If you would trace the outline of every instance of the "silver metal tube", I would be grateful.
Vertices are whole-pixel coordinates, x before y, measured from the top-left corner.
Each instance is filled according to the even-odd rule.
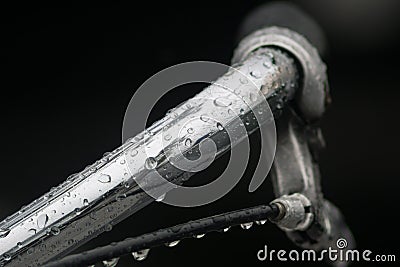
[[[210,85],[195,97],[183,103],[149,128],[126,142],[121,146],[86,168],[80,173],[72,175],[64,182],[0,223],[0,265],[15,266],[37,266],[66,254],[105,231],[110,231],[115,224],[139,210],[154,200],[141,189],[137,183],[140,178],[145,176],[151,169],[155,169],[165,178],[180,185],[194,173],[180,169],[170,163],[168,157],[184,149],[184,155],[198,152],[198,145],[204,137],[211,138],[217,146],[217,157],[229,150],[231,146],[246,138],[245,132],[235,140],[230,140],[223,129],[231,125],[243,122],[248,134],[259,128],[259,124],[272,119],[266,115],[261,117],[261,121],[255,121],[254,111],[259,111],[262,115],[262,101],[249,95],[246,84],[254,84],[268,101],[274,114],[278,115],[284,104],[292,98],[298,86],[298,73],[296,64],[290,56],[276,49],[270,48],[260,48],[234,68],[245,74],[248,80],[240,80],[236,74],[226,73],[216,83],[236,80],[241,82],[231,84],[231,90],[227,90],[217,85]],[[213,113],[223,114],[219,117],[220,122],[216,123],[193,121],[190,127],[190,138],[186,135],[180,136],[168,135],[168,131],[174,132],[175,128],[184,124],[194,115],[207,114]],[[160,147],[159,143],[160,139],[169,139],[165,147]],[[209,99],[214,98],[214,105],[209,105],[201,99]],[[145,149],[155,156],[149,157],[144,151]],[[229,101],[219,105],[218,100]],[[160,186],[154,183],[154,187]]]

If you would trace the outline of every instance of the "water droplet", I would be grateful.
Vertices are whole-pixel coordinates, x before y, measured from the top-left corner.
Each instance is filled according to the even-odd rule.
[[[37,224],[39,229],[43,229],[46,225],[48,221],[48,219],[49,219],[47,214],[43,214],[39,215],[39,216],[37,220]]]
[[[189,134],[193,134],[194,133],[194,129],[192,128],[188,128],[187,131]]]
[[[17,246],[18,248],[22,248],[23,247],[22,242],[17,242]]]
[[[142,132],[138,134],[134,137],[135,142],[136,141],[139,141],[143,139],[145,134],[146,133]]]
[[[228,232],[230,228],[230,226],[225,228],[224,227],[223,232]]]
[[[216,98],[213,102],[215,106],[222,107],[227,107],[231,105],[232,103],[233,102],[229,99],[222,97],[218,97],[220,98]]]
[[[89,204],[89,203],[88,199],[84,199],[83,202],[83,203],[84,206],[88,206]]]
[[[248,82],[248,79],[244,77],[242,77],[239,79],[240,83],[245,84],[249,83]]]
[[[101,174],[98,179],[99,182],[104,183],[110,183],[111,181],[111,176],[106,174]]]
[[[96,211],[95,213],[94,211],[90,213],[89,216],[92,220],[97,220],[97,216]]]
[[[121,165],[125,164],[125,160],[123,158],[120,162]]]
[[[249,96],[250,101],[255,102],[257,99],[257,95],[256,95],[252,93],[250,93]]]
[[[252,71],[250,73],[251,76],[257,79],[261,78],[261,74],[260,71],[256,70]]]
[[[28,230],[28,233],[32,235],[36,234],[36,229],[32,228]]]
[[[279,84],[275,81],[273,81],[271,87],[272,85],[272,89],[274,90],[278,88],[279,86]]]
[[[145,130],[145,133],[151,136],[154,136],[155,134],[153,131],[149,130]]]
[[[239,111],[240,115],[244,115],[245,113],[245,111],[242,107]]]
[[[205,234],[198,234],[200,235],[195,235],[195,238],[199,239],[205,236]]]
[[[107,224],[105,227],[105,231],[109,232],[110,231],[112,230],[113,226],[111,224]]]
[[[7,228],[0,228],[0,238],[4,238],[5,237],[9,234],[11,230]]]
[[[165,140],[167,141],[171,140],[172,136],[170,134],[166,134],[164,137]]]
[[[268,54],[269,58],[270,57],[272,64],[275,64],[276,62],[274,55],[270,52]]]
[[[185,146],[190,147],[192,144],[192,140],[189,138],[188,137],[185,141]]]
[[[149,251],[149,249],[143,249],[145,250],[141,250],[136,252],[132,252],[132,254],[135,260],[140,261],[142,261],[146,259],[148,255]]]
[[[114,259],[106,260],[102,262],[105,267],[114,267],[118,264],[119,258],[112,258]]]
[[[119,201],[120,201],[126,198],[126,194],[120,194],[116,196],[116,200]]]
[[[273,62],[268,60],[263,62],[263,66],[267,68],[271,68],[273,64],[271,63]]]
[[[131,157],[135,157],[138,153],[139,152],[135,149],[130,152]]]
[[[35,252],[35,248],[32,247],[27,250],[27,254],[30,255],[34,253]]]
[[[145,162],[145,167],[150,170],[156,168],[157,166],[157,160],[155,158],[151,157],[150,157],[146,159]]]
[[[56,226],[53,226],[50,231],[51,234],[54,235],[58,235],[60,233],[60,229]]]
[[[80,208],[75,208],[74,211],[76,215],[80,215],[82,212]]]
[[[159,202],[163,201],[166,195],[167,194],[163,194],[157,198],[156,201]]]
[[[253,224],[253,222],[248,222],[250,223],[244,223],[240,225],[242,229],[243,229],[247,230],[251,228]]]
[[[259,220],[261,221],[256,221],[256,224],[259,225],[263,225],[268,221],[266,220]]]
[[[201,115],[200,117],[200,121],[201,120],[204,122],[209,122],[210,121],[210,117],[209,117],[206,115]]]
[[[217,127],[219,131],[220,129],[220,131],[224,129],[224,127],[219,123],[217,123]]]
[[[175,241],[174,241],[164,244],[168,247],[173,247],[177,245],[179,245],[177,244],[181,241],[179,240]]]
[[[4,261],[5,260],[7,261],[11,260],[11,255],[7,253],[3,254]]]

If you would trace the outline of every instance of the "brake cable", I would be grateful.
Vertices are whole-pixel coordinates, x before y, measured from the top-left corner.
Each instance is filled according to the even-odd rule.
[[[220,231],[227,232],[231,226],[240,225],[244,229],[249,229],[252,225],[254,221],[258,224],[262,225],[268,220],[275,220],[280,216],[281,211],[276,203],[271,205],[262,205],[226,213],[192,221],[186,223],[163,229],[153,232],[144,234],[134,238],[128,238],[123,241],[112,243],[106,246],[96,248],[79,254],[67,256],[59,260],[44,265],[44,267],[81,266],[87,266],[102,261],[106,265],[110,265],[117,262],[120,256],[131,253],[136,260],[145,260],[150,248],[164,244],[170,247],[177,245],[182,239],[191,237],[200,238],[212,231]]]

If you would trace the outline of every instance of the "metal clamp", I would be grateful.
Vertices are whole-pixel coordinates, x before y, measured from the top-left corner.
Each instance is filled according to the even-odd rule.
[[[328,84],[326,72],[326,66],[319,57],[318,52],[303,36],[286,28],[276,27],[268,27],[254,32],[243,39],[235,51],[232,61],[234,63],[240,62],[245,58],[253,51],[265,46],[276,47],[284,50],[296,58],[300,66],[303,76],[302,83],[302,87],[299,91],[296,97],[296,102],[301,115],[305,120],[311,122],[320,118],[323,114],[327,105],[330,101]]]
[[[355,247],[354,238],[344,222],[343,217],[338,209],[324,198],[321,190],[319,169],[317,162],[318,150],[325,145],[320,130],[309,124],[321,118],[330,99],[325,65],[320,58],[316,49],[302,36],[297,33],[285,28],[275,27],[269,27],[257,31],[244,38],[235,52],[232,62],[238,62],[249,56],[254,51],[262,47],[274,47],[285,51],[293,56],[297,61],[301,70],[301,78],[302,84],[294,99],[297,106],[293,109],[286,109],[277,122],[278,142],[274,162],[271,173],[275,194],[277,198],[273,203],[277,204],[282,210],[282,215],[274,222],[284,230],[292,241],[301,247],[320,250],[335,246],[337,238],[346,238],[349,244],[348,249]]]
[[[324,198],[321,189],[320,174],[315,154],[319,151],[312,150],[319,146],[315,143],[319,143],[320,148],[323,142],[319,131],[310,131],[311,126],[304,124],[292,110],[288,110],[282,116],[278,122],[278,141],[276,153],[271,173],[275,196],[278,198],[272,202],[281,205],[284,216],[279,220],[275,221],[279,227],[285,231],[289,239],[302,248],[311,249],[318,251],[331,248],[336,249],[338,240],[342,238],[346,239],[348,245],[344,250],[354,249],[355,245],[354,237],[346,224],[342,214],[338,208]],[[332,264],[338,266],[346,266],[347,263],[343,261],[338,261]],[[316,134],[311,136],[310,133]]]

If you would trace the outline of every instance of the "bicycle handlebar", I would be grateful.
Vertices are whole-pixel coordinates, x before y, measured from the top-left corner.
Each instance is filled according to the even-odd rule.
[[[174,146],[160,147],[158,142],[152,141],[168,136],[168,131],[185,123],[195,112],[200,119],[202,114],[220,113],[222,108],[217,105],[206,105],[201,99],[217,98],[232,99],[232,109],[240,110],[240,120],[247,121],[246,130],[250,133],[259,127],[252,112],[261,109],[260,99],[251,99],[251,89],[245,87],[254,84],[262,92],[276,112],[282,109],[284,104],[291,100],[297,87],[298,74],[295,62],[290,56],[276,49],[270,48],[261,48],[235,67],[240,72],[226,73],[214,83],[222,84],[226,81],[235,81],[231,87],[231,91],[216,85],[209,86],[192,99],[184,102],[162,119],[149,128],[79,173],[71,176],[64,182],[43,196],[1,222],[0,227],[9,232],[0,239],[0,254],[3,254],[2,262],[9,262],[9,266],[20,266],[26,263],[32,263],[36,266],[64,255],[103,232],[111,230],[112,226],[153,201],[137,184],[137,180],[144,176],[150,171],[147,165],[149,160],[144,151],[146,143],[157,157],[151,158],[158,172],[165,177],[168,173],[175,183],[180,184],[193,174],[175,168],[166,158],[166,150],[175,153],[178,148]],[[225,128],[236,123],[239,119],[235,113],[225,112],[218,124],[200,121],[191,124],[192,131],[198,134],[190,140],[194,144],[190,151],[195,151],[200,141],[206,137],[211,138],[217,145],[217,156],[228,151],[231,146],[245,138],[246,132],[237,140],[230,142],[225,133],[219,127]],[[182,144],[180,139],[185,137],[173,136],[168,144]],[[261,116],[261,123],[271,123],[271,118],[264,112],[265,116]],[[128,166],[128,160],[134,157],[135,161],[134,168]],[[274,63],[267,67],[264,62],[271,62],[272,58]],[[261,76],[251,75],[256,70]],[[240,73],[245,73],[246,83]],[[166,192],[158,192],[160,197]],[[210,97],[210,89],[213,93]],[[274,103],[280,103],[279,107]]]

